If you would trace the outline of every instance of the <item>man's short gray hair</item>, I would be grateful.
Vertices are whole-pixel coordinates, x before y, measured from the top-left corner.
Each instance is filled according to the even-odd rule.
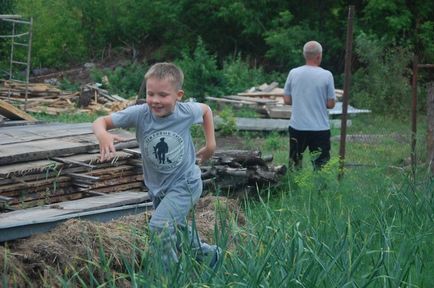
[[[303,48],[303,54],[305,58],[306,59],[310,59],[320,54],[322,54],[322,47],[320,43],[316,41],[310,41],[306,43]]]

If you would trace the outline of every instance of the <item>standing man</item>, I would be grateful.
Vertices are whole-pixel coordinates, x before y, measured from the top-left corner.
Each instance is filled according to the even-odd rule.
[[[308,41],[303,48],[303,53],[305,60],[305,65],[290,70],[284,88],[284,103],[288,105],[292,105],[289,132],[289,159],[290,163],[289,167],[301,168],[303,152],[308,147],[313,156],[312,164],[315,170],[321,169],[330,159],[330,127],[329,123],[328,110],[334,107],[336,98],[335,93],[333,76],[330,71],[324,69],[319,66],[322,59],[322,46],[317,41]]]

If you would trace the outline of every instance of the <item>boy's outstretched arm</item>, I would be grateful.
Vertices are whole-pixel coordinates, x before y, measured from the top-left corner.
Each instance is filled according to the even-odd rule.
[[[216,143],[214,129],[214,125],[212,111],[208,105],[200,103],[203,113],[203,127],[205,138],[206,143],[204,147],[202,147],[197,153],[197,157],[199,165],[200,164],[211,158],[216,148]]]
[[[108,132],[109,129],[115,128],[112,121],[111,116],[103,116],[105,117],[100,117],[93,122],[92,128],[95,135],[99,142],[100,154],[100,161],[108,160],[114,157],[116,151],[114,144],[115,141],[120,141],[125,140],[121,137]]]

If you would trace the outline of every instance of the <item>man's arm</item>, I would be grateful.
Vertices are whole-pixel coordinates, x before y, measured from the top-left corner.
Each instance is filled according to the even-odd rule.
[[[288,105],[292,105],[292,99],[291,95],[284,95],[283,100],[284,100],[284,104]]]
[[[216,143],[214,129],[214,125],[212,111],[208,105],[200,103],[203,113],[203,128],[206,142],[205,146],[200,149],[197,153],[198,160],[200,164],[211,158],[216,148]]]
[[[93,122],[92,128],[95,135],[99,142],[100,154],[100,161],[108,160],[114,157],[116,150],[114,144],[115,141],[120,141],[124,140],[122,137],[109,133],[108,130],[115,128],[112,121],[111,116],[103,116],[105,117],[100,117]]]
[[[327,108],[330,109],[334,108],[335,106],[335,101],[336,103],[335,99],[328,99],[326,105]]]

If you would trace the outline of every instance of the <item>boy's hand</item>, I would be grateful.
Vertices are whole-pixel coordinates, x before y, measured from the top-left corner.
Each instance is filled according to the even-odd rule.
[[[207,160],[211,158],[214,153],[215,148],[214,150],[212,147],[204,146],[206,147],[202,147],[196,154],[197,160],[198,165],[200,165],[207,161]]]
[[[126,141],[126,139],[117,135],[112,134],[108,132],[99,135],[98,140],[99,140],[100,154],[100,161],[110,160],[111,159],[115,156],[116,150],[114,144],[116,142],[122,141]]]

